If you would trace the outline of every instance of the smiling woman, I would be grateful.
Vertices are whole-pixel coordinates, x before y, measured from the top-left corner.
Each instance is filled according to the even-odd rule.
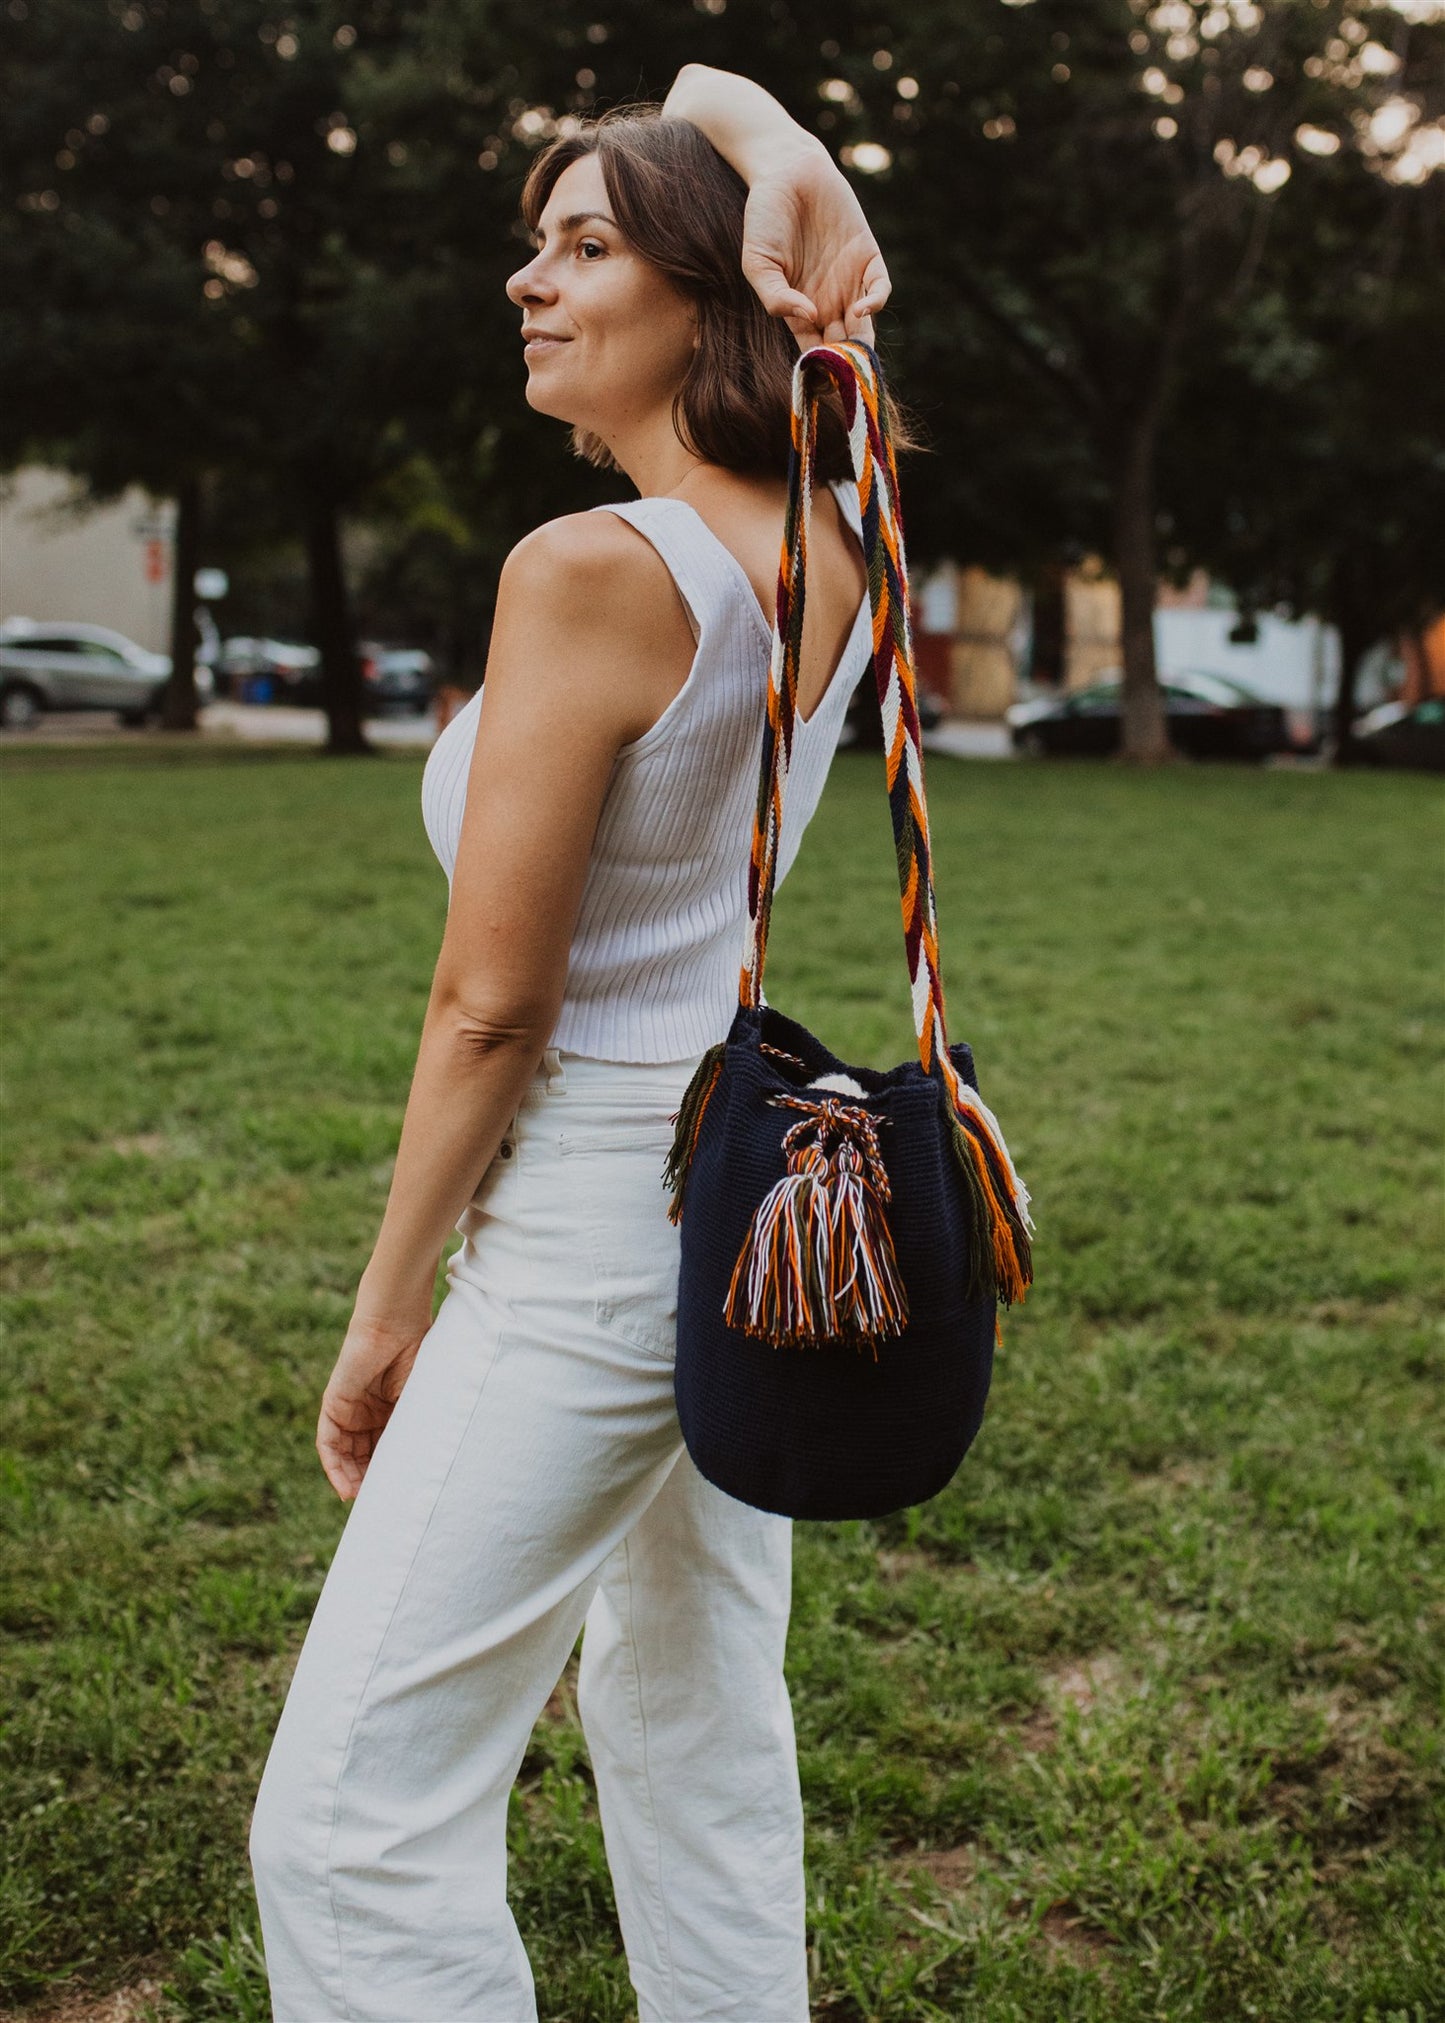
[[[276,2016],[285,2023],[341,2017],[527,2023],[537,2014],[530,1970],[505,1894],[507,1799],[533,1724],[585,1624],[579,1697],[641,2023],[803,2023],[808,2013],[800,1797],[783,1663],[790,1595],[790,1525],[704,1482],[683,1449],[672,1388],[679,1245],[662,1179],[674,1115],[700,1058],[730,1025],[748,915],[746,860],[762,740],[798,339],[873,333],[867,310],[887,297],[881,260],[852,191],[819,145],[748,81],[689,66],[668,105],[618,110],[541,153],[522,195],[533,255],[506,286],[520,313],[529,405],[569,426],[574,453],[631,479],[639,497],[553,520],[518,543],[502,569],[484,689],[436,740],[423,780],[423,814],[451,896],[386,1213],[321,1410],[317,1443],[329,1480],[354,1505],[305,1643],[258,1799],[251,1844]],[[786,871],[821,792],[851,691],[872,656],[859,506],[835,409],[817,496],[781,868]],[[430,1302],[439,1254],[453,1226],[463,1235],[436,1318]]]
[[[787,478],[792,370],[799,348],[823,338],[811,299],[784,284],[773,174],[748,185],[688,119],[651,119],[626,111],[600,119],[592,133],[562,139],[536,161],[522,193],[522,211],[536,255],[508,284],[509,297],[522,308],[527,363],[547,366],[528,380],[528,404],[572,423],[573,450],[601,468],[617,466],[606,428],[616,416],[614,365],[619,337],[643,348],[635,364],[621,362],[625,380],[653,378],[672,394],[672,418],[680,441],[706,463],[732,471]],[[796,130],[795,153],[782,173],[839,212],[829,229],[844,241],[858,239],[852,263],[882,269],[857,201],[823,149]],[[851,473],[836,395],[820,417],[819,474],[833,480]],[[828,335],[872,335],[871,318],[863,314],[828,321]],[[699,234],[696,219],[741,213],[743,232]],[[886,395],[896,448],[915,446],[900,409]]]

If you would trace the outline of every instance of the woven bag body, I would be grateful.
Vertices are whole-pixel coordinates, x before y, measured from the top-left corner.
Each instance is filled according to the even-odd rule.
[[[745,1503],[802,1519],[873,1517],[930,1498],[954,1475],[982,1422],[992,1369],[996,1309],[993,1297],[960,1298],[958,1258],[969,1238],[939,1085],[914,1060],[885,1074],[844,1065],[801,1027],[772,1008],[739,1010],[730,1033],[726,1066],[704,1116],[690,1171],[683,1219],[675,1392],[681,1430],[692,1461],[710,1482]],[[821,1075],[840,1071],[867,1089],[894,1201],[893,1235],[911,1312],[905,1329],[872,1349],[861,1344],[779,1345],[749,1335],[725,1320],[729,1288],[753,1211],[787,1170],[782,1138],[794,1118],[770,1099]],[[765,1041],[806,1063],[806,1075],[761,1049]],[[970,1050],[961,1044],[952,1050],[960,1074],[972,1080]]]
[[[896,476],[875,352],[855,339],[803,353],[794,372],[793,447],[757,813],[749,870],[750,922],[735,1017],[727,1038],[705,1056],[683,1101],[668,1171],[681,1238],[675,1393],[682,1435],[695,1466],[714,1486],[760,1509],[806,1519],[870,1518],[928,1499],[949,1482],[979,1430],[989,1389],[1000,1305],[1022,1297],[1031,1276],[1028,1197],[977,1087],[971,1049],[946,1039]],[[860,498],[873,616],[874,672],[880,704],[919,1057],[886,1072],[845,1064],[803,1027],[764,1002],[762,982],[795,705],[819,391],[829,379],[841,394]]]

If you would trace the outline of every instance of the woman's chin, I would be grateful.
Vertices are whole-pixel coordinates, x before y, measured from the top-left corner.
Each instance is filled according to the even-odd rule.
[[[546,387],[545,380],[540,384],[536,372],[530,368],[525,390],[526,401],[536,412],[561,421],[569,422],[574,418],[564,410],[568,403]]]

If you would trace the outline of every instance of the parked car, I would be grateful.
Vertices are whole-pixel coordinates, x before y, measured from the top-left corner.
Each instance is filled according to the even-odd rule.
[[[1161,686],[1170,738],[1179,750],[1197,758],[1223,757],[1258,760],[1294,748],[1285,711],[1227,678],[1206,671],[1172,674]],[[1087,686],[1065,694],[1012,705],[1004,714],[1017,750],[1035,756],[1067,754],[1103,756],[1117,751],[1120,739],[1122,679],[1112,671]]]
[[[242,701],[320,708],[323,698],[320,653],[316,647],[268,638],[238,637],[225,641],[217,663],[227,692]],[[432,657],[420,650],[363,642],[359,643],[366,714],[424,713],[430,708],[436,682]]]
[[[430,709],[436,685],[436,669],[431,656],[423,650],[385,646],[372,642],[363,642],[361,646],[363,680],[366,687],[369,708],[374,707],[381,713],[403,713],[424,714]]]
[[[47,711],[115,710],[126,724],[138,725],[156,717],[171,668],[170,657],[149,651],[111,628],[81,623],[45,624],[14,617],[0,624],[0,729],[31,729]],[[202,702],[214,693],[211,670],[198,664],[195,683]]]
[[[1374,765],[1411,767],[1445,772],[1445,697],[1431,696],[1411,705],[1400,702],[1388,702],[1367,713],[1356,726],[1356,738],[1361,758]]]
[[[216,665],[225,692],[239,700],[261,703],[279,702],[312,707],[320,701],[320,654],[314,647],[264,638],[237,636],[223,642]]]

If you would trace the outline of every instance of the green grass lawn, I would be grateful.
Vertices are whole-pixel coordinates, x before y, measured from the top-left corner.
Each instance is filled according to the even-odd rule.
[[[949,1008],[1035,1198],[1037,1285],[1009,1315],[985,1429],[952,1487],[928,1506],[876,1523],[798,1526],[790,1665],[808,1811],[814,2014],[819,2023],[1134,2023],[1253,2018],[1419,2023],[1445,2015],[1445,1889],[1440,1282],[1441,797],[1428,778],[1187,767],[1150,777],[1103,765],[1015,767],[934,760],[931,770]],[[419,758],[34,751],[6,763],[8,965],[3,1508],[0,2000],[43,2014],[64,1983],[99,1992],[157,1978],[162,2015],[266,2017],[244,1848],[248,1811],[291,1663],[344,1516],[314,1460],[314,1415],[381,1212],[446,901],[418,816]],[[844,754],[775,918],[769,995],[849,1056],[889,1065],[912,1047],[885,799],[872,761]],[[514,1898],[549,2023],[601,2023],[633,2014],[569,1680],[536,1733],[513,1806]]]

